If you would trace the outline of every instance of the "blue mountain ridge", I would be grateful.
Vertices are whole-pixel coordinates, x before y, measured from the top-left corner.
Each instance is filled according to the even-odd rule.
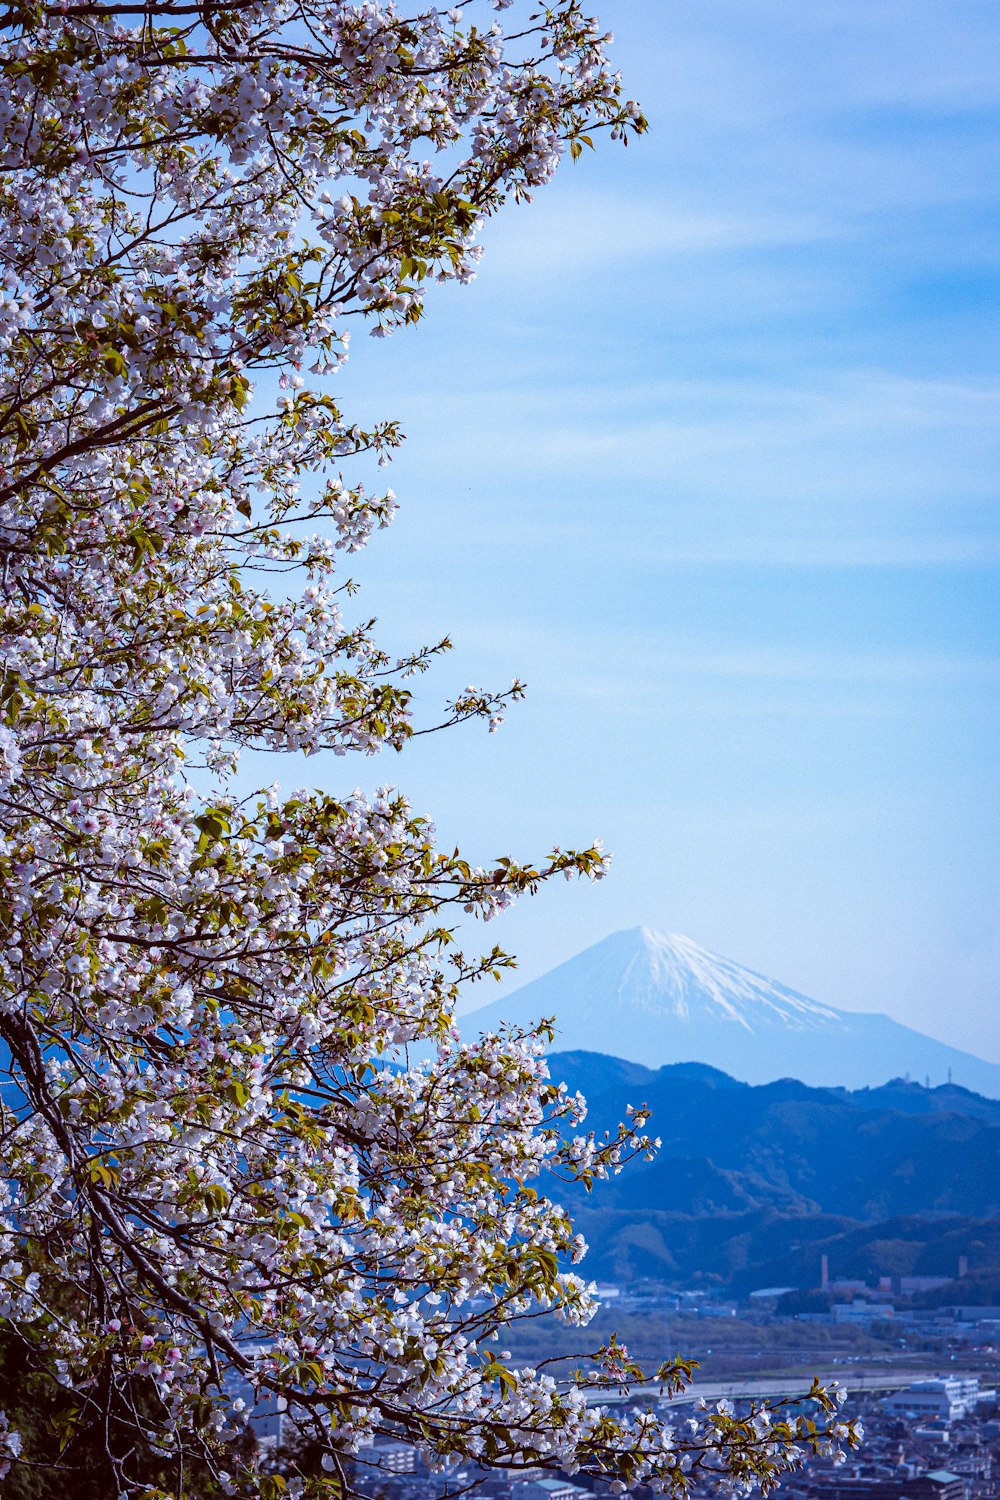
[[[1000,1288],[1000,1103],[950,1083],[933,1088],[900,1079],[871,1089],[816,1088],[788,1078],[761,1085],[746,1085],[705,1064],[672,1064],[656,1070],[593,1052],[551,1053],[551,1076],[588,1098],[587,1128],[614,1130],[630,1104],[651,1110],[648,1131],[663,1142],[652,1162],[634,1161],[620,1175],[595,1183],[591,1192],[568,1185],[561,1190],[591,1248],[585,1262],[588,1273],[617,1281],[642,1276],[684,1284],[702,1278],[743,1289],[767,1285],[816,1286],[823,1253],[837,1274],[865,1278],[917,1275],[956,1278],[942,1295],[958,1302],[995,1302]]]

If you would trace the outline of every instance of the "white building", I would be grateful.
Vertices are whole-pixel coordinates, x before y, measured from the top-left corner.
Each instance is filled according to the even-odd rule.
[[[398,1475],[415,1472],[417,1461],[417,1450],[410,1444],[400,1440],[380,1439],[367,1449],[364,1455],[364,1461],[385,1472]]]
[[[547,1478],[533,1480],[514,1485],[511,1492],[512,1500],[593,1500],[589,1491],[568,1481]]]
[[[881,1404],[884,1410],[897,1415],[907,1414],[920,1418],[938,1418],[949,1421],[963,1418],[978,1406],[981,1396],[978,1377],[947,1376],[934,1379],[921,1380],[885,1398]]]

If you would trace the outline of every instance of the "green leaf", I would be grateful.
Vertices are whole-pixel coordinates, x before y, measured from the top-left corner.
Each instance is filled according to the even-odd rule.
[[[127,368],[126,361],[118,350],[109,346],[103,351],[103,363],[106,370],[113,375],[125,375]]]
[[[226,834],[230,832],[231,826],[228,816],[221,809],[211,808],[194,819],[195,824],[208,842],[217,842]]]

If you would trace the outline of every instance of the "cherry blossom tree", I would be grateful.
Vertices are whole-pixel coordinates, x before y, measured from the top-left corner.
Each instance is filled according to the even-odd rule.
[[[816,1389],[810,1408],[710,1412],[682,1434],[655,1417],[618,1418],[588,1396],[641,1374],[616,1345],[587,1360],[576,1381],[510,1366],[497,1340],[512,1319],[546,1308],[584,1326],[594,1305],[575,1264],[585,1248],[557,1200],[559,1179],[593,1181],[650,1147],[641,1114],[601,1141],[580,1133],[583,1104],[547,1081],[541,1029],[460,1045],[452,1021],[459,987],[510,962],[499,950],[472,959],[455,950],[453,913],[488,917],[550,877],[603,874],[600,846],[480,869],[436,847],[432,828],[397,791],[236,795],[239,751],[372,753],[471,717],[497,722],[519,692],[463,691],[428,725],[413,717],[412,684],[447,641],[391,659],[352,610],[341,560],[389,522],[396,502],[344,473],[360,454],[387,459],[400,437],[392,421],[365,430],[345,416],[327,378],[344,363],[352,321],[379,336],[420,318],[428,283],[472,278],[481,226],[508,200],[528,197],[601,129],[623,141],[646,126],[607,62],[605,36],[573,0],[519,15],[509,0],[403,11],[393,0],[31,0],[7,10],[0,63],[0,870],[3,1189],[0,1205],[0,1331],[22,1370],[57,1394],[47,1443],[0,1416],[0,1462],[11,1484],[65,1480],[85,1447],[111,1496],[343,1494],[353,1460],[378,1433],[408,1438],[434,1462],[559,1468],[680,1493],[706,1469],[731,1486],[770,1485],[808,1449],[854,1441],[830,1394]],[[273,1474],[254,1454],[237,1385],[273,1402],[322,1459],[317,1475]],[[664,1387],[679,1390],[691,1368],[677,1361],[658,1372]]]

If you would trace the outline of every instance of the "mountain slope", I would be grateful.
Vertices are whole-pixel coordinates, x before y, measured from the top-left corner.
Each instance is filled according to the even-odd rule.
[[[627,1104],[645,1103],[651,1109],[650,1130],[663,1140],[653,1163],[632,1162],[621,1175],[596,1183],[590,1193],[564,1186],[561,1190],[592,1249],[584,1263],[586,1273],[619,1281],[644,1276],[686,1284],[703,1276],[745,1291],[767,1285],[816,1286],[824,1252],[835,1276],[955,1275],[964,1256],[970,1273],[948,1293],[953,1302],[986,1300],[1000,1269],[1000,1104],[951,1085],[931,1089],[899,1082],[875,1090],[814,1089],[789,1078],[757,1087],[743,1084],[703,1064],[675,1064],[656,1071],[601,1055],[573,1052],[550,1055],[552,1078],[588,1094],[588,1126],[600,1132],[624,1118]]]
[[[627,1171],[594,1189],[594,1202],[611,1209],[696,1213],[762,1209],[798,1215],[824,1214],[868,1222],[903,1215],[963,1215],[977,1218],[1000,1217],[1000,1104],[955,1089],[919,1090],[929,1104],[919,1113],[905,1091],[906,1111],[899,1108],[895,1089],[855,1092],[810,1087],[790,1078],[760,1086],[743,1085],[712,1070],[681,1065],[622,1079],[616,1060],[571,1053],[551,1055],[551,1075],[574,1090],[588,1083],[589,1126],[601,1132],[625,1117],[626,1105],[644,1103],[651,1111],[649,1131],[662,1139],[662,1147],[652,1164],[632,1163]]]
[[[880,1014],[847,1013],[819,1003],[730,960],[706,952],[689,939],[639,928],[614,934],[512,994],[464,1017],[460,1025],[467,1038],[507,1023],[525,1027],[544,1017],[556,1017],[558,1050],[586,1050],[653,1067],[684,1060],[705,1063],[753,1084],[791,1076],[815,1086],[876,1087],[904,1074],[941,1083],[950,1075],[956,1084],[992,1098],[1000,1098],[1000,1067],[927,1037]]]
[[[1000,1266],[1000,1221],[962,1217],[941,1219],[912,1216],[866,1224],[826,1215],[792,1217],[769,1210],[696,1215],[661,1210],[645,1211],[605,1209],[591,1203],[573,1207],[574,1224],[591,1246],[581,1268],[586,1276],[626,1284],[642,1277],[682,1285],[721,1284],[743,1293],[765,1286],[818,1287],[822,1254],[828,1254],[831,1276],[864,1279],[873,1284],[880,1276],[955,1276],[961,1256],[968,1258],[969,1275],[953,1281],[941,1299],[952,1304],[985,1300],[979,1290],[990,1287],[993,1297]]]

